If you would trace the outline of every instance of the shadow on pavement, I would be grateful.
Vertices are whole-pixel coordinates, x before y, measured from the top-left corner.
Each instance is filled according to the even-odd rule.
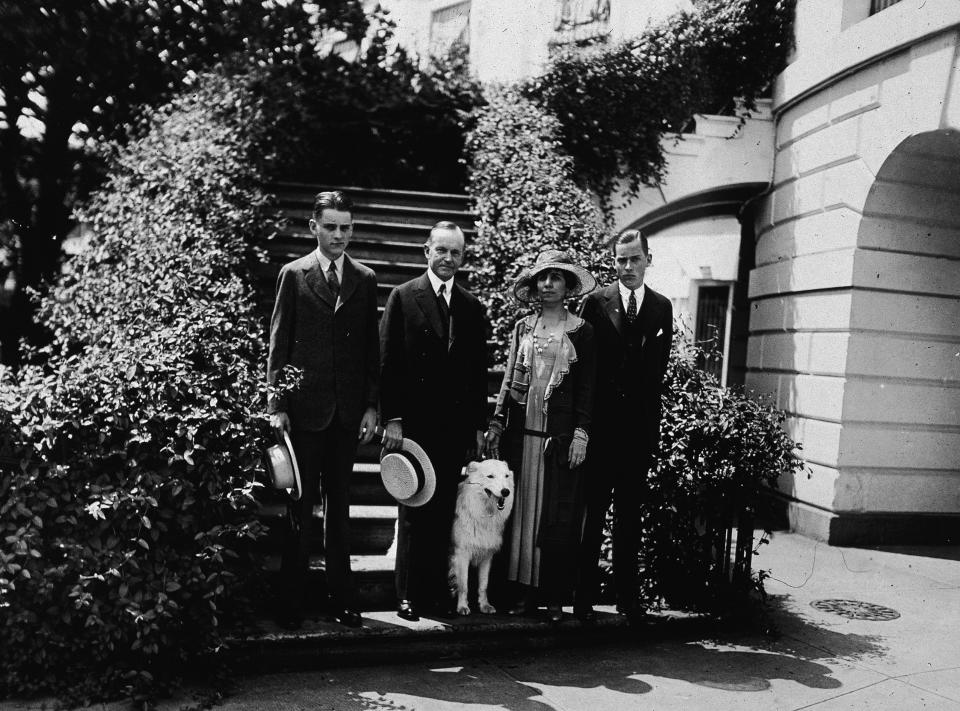
[[[815,621],[813,613],[809,616],[789,608],[790,597],[786,595],[772,595],[767,598],[767,615],[776,632],[770,638],[775,648],[808,660],[821,659],[838,659],[854,662],[880,659],[887,654],[888,648],[882,641],[882,636],[839,632]],[[839,624],[844,618],[836,617]]]

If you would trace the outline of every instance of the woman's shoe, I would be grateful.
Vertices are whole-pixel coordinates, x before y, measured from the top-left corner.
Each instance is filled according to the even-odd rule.
[[[562,606],[559,604],[552,604],[547,606],[547,620],[552,623],[557,623],[562,620],[563,616]]]
[[[508,609],[507,614],[511,616],[523,616],[528,614],[532,610],[532,605],[526,598],[522,598],[510,608]]]

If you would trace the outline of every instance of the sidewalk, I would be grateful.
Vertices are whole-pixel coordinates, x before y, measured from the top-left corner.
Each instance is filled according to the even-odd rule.
[[[612,616],[595,629],[588,645],[568,646],[558,635],[576,635],[577,621],[565,623],[567,630],[544,636],[535,649],[511,649],[509,645],[472,644],[464,632],[430,621],[413,637],[402,630],[396,617],[380,612],[363,635],[394,635],[399,643],[374,666],[331,667],[318,655],[331,645],[309,641],[312,634],[332,635],[323,624],[300,638],[303,644],[315,644],[318,664],[309,672],[242,674],[220,708],[231,710],[351,709],[510,709],[515,711],[632,709],[821,709],[960,709],[960,547],[876,550],[833,548],[793,534],[777,533],[755,560],[755,569],[769,570],[770,619],[779,636],[729,631],[676,615],[639,631],[623,629]],[[849,619],[810,604],[833,599],[867,603],[887,609],[851,604],[847,607],[878,619]],[[191,702],[190,693],[161,703],[161,710],[180,709]],[[541,632],[510,629],[488,634],[488,641]],[[417,660],[416,644],[434,644],[432,660]],[[26,705],[0,702],[0,711],[41,708],[39,701]],[[488,622],[467,623],[477,635]]]

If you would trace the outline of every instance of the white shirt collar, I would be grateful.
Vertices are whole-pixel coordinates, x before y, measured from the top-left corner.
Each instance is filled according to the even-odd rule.
[[[634,290],[628,289],[619,279],[617,282],[621,298],[625,307],[628,303],[631,292],[632,291],[636,292],[637,309],[638,313],[642,304],[645,292],[645,284],[641,284],[641,286]]]
[[[454,279],[452,277],[446,281],[442,281],[432,270],[428,268],[427,273],[431,283],[434,294],[438,294],[441,284],[446,285],[444,297],[448,305],[450,304],[451,295],[453,286]]]
[[[328,272],[331,261],[321,251],[318,247],[315,251],[322,270],[325,274]],[[332,260],[336,267],[337,276],[342,278],[344,257],[342,252],[341,254],[336,260]]]

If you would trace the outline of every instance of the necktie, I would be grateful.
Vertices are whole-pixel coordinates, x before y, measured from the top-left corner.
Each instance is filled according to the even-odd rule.
[[[441,322],[443,327],[443,336],[444,340],[447,340],[449,336],[449,307],[445,298],[446,286],[445,284],[441,284],[437,293],[437,303],[441,318]]]
[[[331,262],[327,275],[327,281],[330,289],[335,297],[339,297],[340,287],[340,283],[337,274],[335,262]]]
[[[627,307],[626,317],[628,324],[632,324],[636,318],[637,314],[637,304],[635,290],[631,290]]]

